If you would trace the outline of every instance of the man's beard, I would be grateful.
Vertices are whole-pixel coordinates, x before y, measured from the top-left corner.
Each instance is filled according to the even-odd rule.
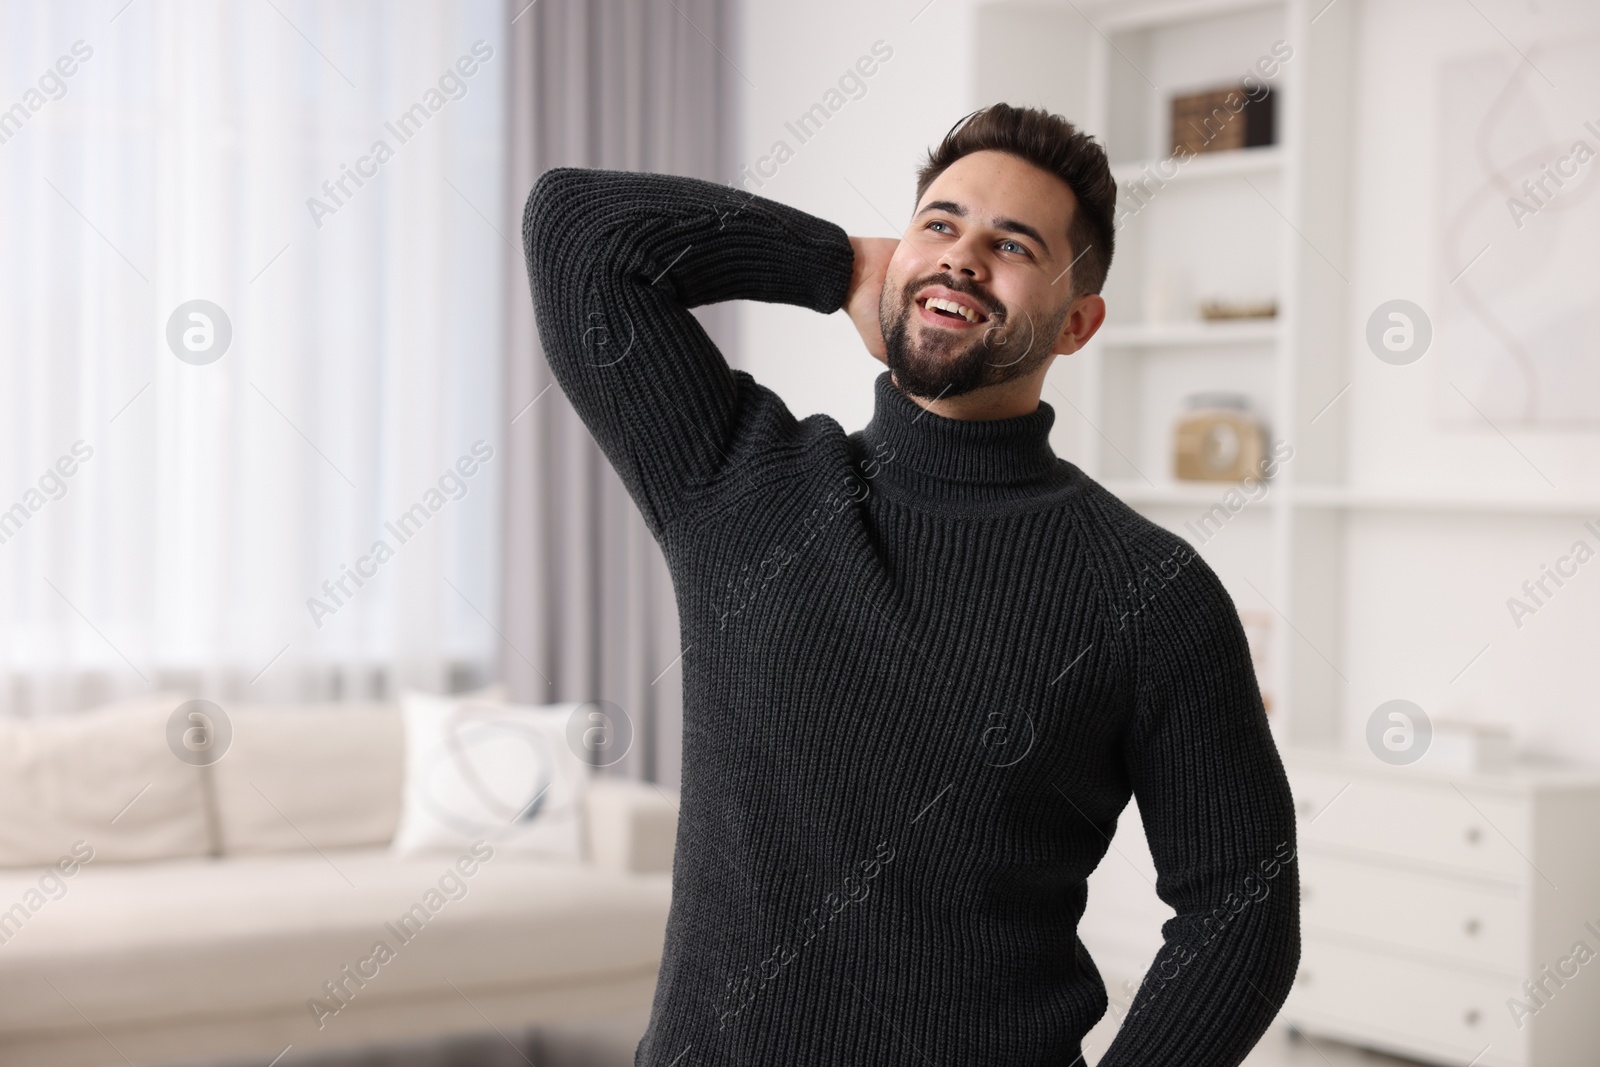
[[[1048,329],[1036,329],[1032,316],[1024,313],[1024,323],[1013,324],[1004,306],[974,285],[944,273],[915,281],[901,290],[897,306],[891,305],[891,291],[886,287],[880,300],[879,317],[886,348],[886,362],[898,387],[909,395],[931,400],[960,396],[980,388],[1003,384],[1031,374],[1048,360],[1071,305],[1064,307]],[[968,336],[961,332],[924,330],[919,344],[911,340],[911,320],[916,311],[915,293],[930,285],[938,285],[971,296],[988,317],[981,331]]]

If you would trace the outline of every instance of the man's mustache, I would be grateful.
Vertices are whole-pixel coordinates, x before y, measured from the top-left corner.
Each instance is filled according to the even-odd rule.
[[[915,294],[926,286],[937,285],[970,296],[977,302],[994,325],[1006,319],[1006,310],[1004,304],[971,283],[956,278],[948,274],[939,274],[918,280],[905,287],[905,302],[908,308],[914,302]]]

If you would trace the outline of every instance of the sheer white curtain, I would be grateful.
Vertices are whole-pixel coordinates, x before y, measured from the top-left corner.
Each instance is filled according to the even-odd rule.
[[[219,700],[389,696],[400,684],[439,688],[481,681],[499,657],[497,580],[503,431],[500,392],[506,247],[517,235],[503,232],[505,16],[501,0],[418,0],[402,6],[373,0],[115,0],[87,3],[0,0],[0,712],[48,713],[171,686]]]

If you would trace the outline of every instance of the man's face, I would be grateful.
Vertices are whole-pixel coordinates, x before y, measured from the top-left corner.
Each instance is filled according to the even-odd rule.
[[[1073,306],[1071,265],[1077,252],[1068,246],[1066,233],[1077,198],[1060,178],[1008,153],[981,150],[958,159],[929,185],[892,258],[880,297],[879,318],[886,346],[887,364],[902,391],[927,399],[948,398],[1026,376],[1048,363],[1053,355],[1076,347],[1062,332]],[[964,305],[966,315],[938,305],[947,301]]]

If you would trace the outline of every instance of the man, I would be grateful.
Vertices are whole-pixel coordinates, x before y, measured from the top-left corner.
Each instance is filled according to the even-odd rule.
[[[1105,318],[1101,286],[1112,258],[1114,187],[1102,148],[1057,115],[998,104],[958,122],[919,172],[917,209],[900,241],[848,237],[837,225],[735,188],[665,175],[560,169],[542,175],[526,203],[523,238],[540,338],[555,377],[635,499],[673,574],[685,652],[682,799],[669,922],[650,1024],[635,1058],[644,1067],[707,1065],[1053,1065],[1082,1063],[1082,1037],[1107,1011],[1105,984],[1077,936],[1088,876],[1105,855],[1120,812],[1135,796],[1159,874],[1156,890],[1177,914],[1100,1067],[1225,1067],[1239,1063],[1278,1011],[1296,972],[1300,948],[1293,806],[1234,605],[1212,570],[1177,536],[1143,518],[1049,448],[1053,411],[1039,396],[1051,360],[1080,350]],[[869,425],[850,435],[825,414],[796,420],[775,394],[727,364],[688,309],[738,298],[849,312],[870,351],[884,361]]]

